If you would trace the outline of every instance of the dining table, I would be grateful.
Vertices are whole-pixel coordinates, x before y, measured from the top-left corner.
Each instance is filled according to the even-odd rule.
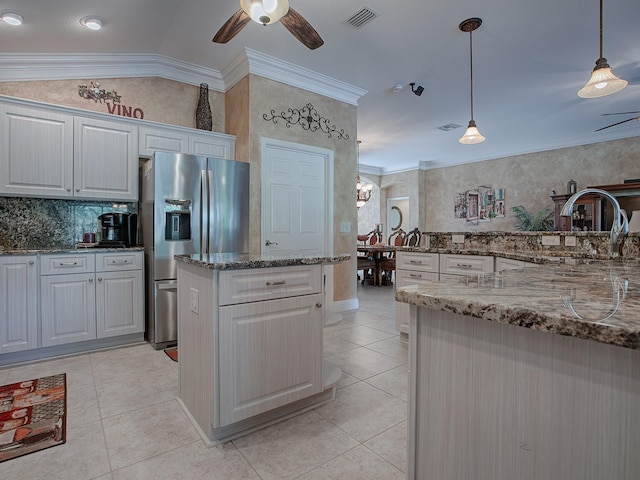
[[[374,263],[374,271],[372,277],[372,285],[382,286],[384,284],[391,284],[389,283],[384,283],[382,272],[380,267],[382,261],[388,258],[383,254],[396,251],[396,247],[388,245],[379,245],[375,244],[373,245],[357,245],[357,252],[365,253],[373,259]]]

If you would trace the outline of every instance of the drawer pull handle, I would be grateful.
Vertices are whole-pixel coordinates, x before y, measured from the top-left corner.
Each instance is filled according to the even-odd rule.
[[[424,263],[420,260],[410,260],[409,264],[410,263],[415,264],[420,264]]]
[[[111,264],[125,264],[129,263],[129,260],[112,260]]]
[[[320,302],[318,302],[315,304],[316,308],[320,308],[322,307],[322,303]]]
[[[59,265],[62,266],[73,266],[77,265],[77,262],[60,262]]]
[[[280,280],[282,281],[277,281],[273,282],[269,281],[266,282],[266,286],[273,286],[280,285],[284,285],[286,284],[286,280]]]
[[[410,277],[417,278],[422,278],[422,275],[420,274],[410,274]]]
[[[32,260],[28,262],[30,266],[31,265],[34,265],[35,262]]]
[[[457,267],[462,268],[471,268],[474,267],[470,264],[462,264],[458,263],[457,266]]]
[[[89,278],[88,282],[89,280],[89,283],[93,283],[94,279],[93,281],[93,278]]]

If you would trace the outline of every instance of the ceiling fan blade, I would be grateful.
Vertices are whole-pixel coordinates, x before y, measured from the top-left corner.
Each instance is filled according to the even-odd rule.
[[[218,43],[227,43],[243,29],[251,19],[241,8],[233,15],[227,21],[219,30],[212,39],[213,42]]]
[[[615,126],[631,121],[636,120],[640,120],[640,117],[635,117],[619,122],[615,123],[599,129],[595,130],[595,132],[599,131]]]
[[[297,11],[290,7],[288,13],[280,19],[281,23],[302,43],[307,47],[312,50],[316,49],[325,43],[317,32]]]
[[[624,112],[610,113],[606,113],[600,115],[602,116],[614,115],[627,114],[633,114],[640,113],[640,111],[632,111],[630,112]]]

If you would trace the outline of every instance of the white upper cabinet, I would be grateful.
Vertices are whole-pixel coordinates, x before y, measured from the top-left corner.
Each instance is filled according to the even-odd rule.
[[[156,151],[189,154],[227,159],[235,159],[235,136],[213,132],[200,132],[180,127],[162,126],[139,126],[139,154],[143,157],[151,157]]]
[[[138,134],[136,126],[121,122],[100,120],[76,116],[74,120],[74,197],[138,201]]]
[[[43,108],[35,108],[9,104],[0,104],[0,131],[2,135],[0,145],[0,193],[7,195],[62,198],[73,196],[73,115]]]

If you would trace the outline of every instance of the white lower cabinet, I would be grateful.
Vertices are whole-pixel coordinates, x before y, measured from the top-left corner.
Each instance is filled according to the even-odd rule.
[[[219,314],[220,354],[220,425],[227,425],[313,395],[322,391],[322,345],[323,336],[322,296],[318,294],[290,298],[220,307]]]
[[[431,281],[438,281],[439,255],[435,253],[407,252],[397,252],[396,263],[396,288],[405,287],[411,285],[421,285]],[[409,304],[396,302],[396,328],[399,332],[408,334],[409,330]]]
[[[38,347],[38,276],[37,257],[33,255],[21,256],[0,256],[0,354],[32,349]]]
[[[125,251],[113,253],[46,255],[41,256],[41,316],[42,346],[44,347],[144,332],[143,281],[142,269],[143,255],[142,251],[130,252]]]
[[[46,275],[41,277],[41,302],[42,346],[44,347],[95,339],[96,335],[95,291],[94,272],[77,274],[61,275]]]

